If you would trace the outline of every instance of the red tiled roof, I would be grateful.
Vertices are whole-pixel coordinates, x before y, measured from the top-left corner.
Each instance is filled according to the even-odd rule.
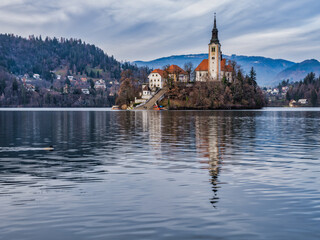
[[[208,59],[204,59],[198,66],[195,70],[196,71],[208,71],[208,66],[209,68],[208,64],[209,66],[208,61]]]
[[[163,78],[164,76],[164,71],[160,69],[156,69],[151,72],[152,73],[157,73],[161,75]]]
[[[177,73],[187,75],[187,72],[183,70],[183,69],[176,65],[171,65],[170,67],[169,65],[168,72],[172,74],[174,73]]]
[[[231,64],[227,63],[229,64],[226,64],[226,59],[222,59],[221,64],[221,71],[228,72],[233,72],[233,68]]]

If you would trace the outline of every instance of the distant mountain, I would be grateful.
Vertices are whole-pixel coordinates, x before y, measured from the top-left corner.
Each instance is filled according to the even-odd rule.
[[[185,63],[190,62],[195,66],[193,67],[195,67],[200,64],[200,63],[203,59],[208,58],[208,54],[191,54],[189,55],[174,55],[169,57],[165,57],[157,59],[150,61],[137,61],[133,62],[139,67],[140,66],[147,66],[154,69],[157,68],[161,68],[165,66],[165,65],[169,65],[174,64],[183,67]]]
[[[281,59],[274,59],[262,57],[254,56],[243,56],[233,55],[229,56],[225,55],[223,57],[229,60],[233,60],[237,62],[246,73],[249,73],[251,67],[254,67],[257,73],[258,83],[259,85],[264,86],[268,85],[273,82],[275,78],[279,73],[295,64],[294,62],[289,61]],[[166,65],[171,64],[175,64],[181,67],[183,67],[185,63],[190,62],[196,67],[203,59],[208,58],[208,54],[193,54],[191,55],[180,55],[161,58],[150,61],[139,61],[133,62],[139,66],[147,66],[150,68],[161,68]]]
[[[293,82],[298,81],[299,81],[305,78],[308,73],[313,72],[317,75],[320,75],[320,62],[314,59],[310,59],[312,60],[306,60],[300,63],[295,64],[288,68],[280,72],[275,78],[273,82],[275,83],[275,84],[284,79],[288,79]]]

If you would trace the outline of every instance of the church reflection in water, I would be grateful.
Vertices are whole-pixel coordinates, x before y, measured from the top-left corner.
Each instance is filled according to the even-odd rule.
[[[223,130],[221,127],[226,125],[219,124],[221,120],[216,116],[212,116],[208,118],[204,118],[200,115],[201,116],[196,116],[195,122],[196,134],[196,144],[197,150],[201,158],[206,159],[201,162],[208,164],[207,165],[208,170],[211,177],[210,181],[212,185],[213,196],[210,201],[215,208],[219,199],[218,194],[219,184],[219,180],[218,178],[221,170],[221,166],[223,159],[224,152],[225,148],[221,133]]]
[[[187,144],[194,150],[189,154],[195,154],[195,158],[199,160],[203,167],[209,171],[210,178],[210,182],[212,186],[213,195],[210,201],[215,208],[219,200],[218,189],[220,188],[219,177],[221,170],[221,166],[225,152],[226,135],[229,135],[232,130],[230,127],[232,125],[231,118],[223,116],[223,113],[217,113],[213,115],[209,115],[205,113],[198,113],[194,115],[190,113],[176,112],[165,113],[153,112],[141,112],[142,123],[142,127],[144,130],[149,132],[149,144],[153,149],[155,156],[161,158],[163,151],[174,151],[175,153],[180,150],[179,147],[185,143],[187,148]],[[171,148],[169,149],[164,149],[164,146]]]

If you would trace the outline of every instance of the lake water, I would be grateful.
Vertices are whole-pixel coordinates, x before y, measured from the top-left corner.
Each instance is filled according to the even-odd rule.
[[[269,109],[259,111],[106,111],[102,109],[63,109],[21,110],[0,109],[0,240],[87,239],[257,239],[320,239],[320,109]],[[55,147],[54,151],[42,150],[51,145]]]

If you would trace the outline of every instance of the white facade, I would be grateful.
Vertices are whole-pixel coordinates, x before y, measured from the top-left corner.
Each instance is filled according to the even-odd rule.
[[[155,72],[151,72],[153,73],[150,73],[148,77],[149,81],[149,85],[150,89],[159,88],[163,88],[164,86],[165,80],[163,76],[160,75],[162,74]]]
[[[142,87],[142,94],[141,98],[147,100],[151,98],[152,96],[150,89],[148,86],[149,85],[143,84]]]
[[[221,64],[221,58],[222,54],[221,52],[221,48],[220,44],[219,44],[211,43],[213,44],[209,44],[209,55],[208,59],[209,63],[209,68],[208,70],[210,77],[211,78],[215,80],[219,80],[221,75],[220,76]]]
[[[181,82],[188,82],[189,80],[189,79],[188,75],[184,74],[179,74],[178,81]]]
[[[205,82],[208,80],[208,71],[196,71],[196,81]]]
[[[232,80],[232,72],[229,72],[221,71],[221,77],[219,78],[223,79],[221,78],[226,77],[227,81],[231,82]]]
[[[87,94],[85,95],[89,95],[90,94],[89,89],[81,89],[82,93]]]
[[[94,88],[97,89],[101,89],[105,90],[106,89],[106,85],[104,80],[102,79],[101,79],[97,81],[96,80]]]
[[[40,75],[38,74],[33,74],[33,78],[37,80],[40,80]]]

